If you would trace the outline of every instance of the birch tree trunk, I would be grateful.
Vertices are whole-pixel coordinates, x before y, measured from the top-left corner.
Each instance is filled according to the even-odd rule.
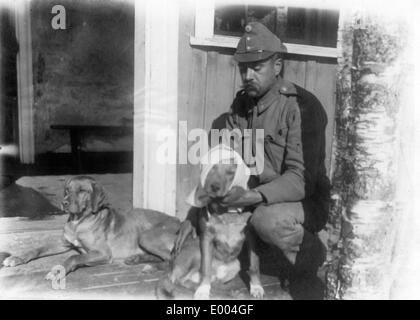
[[[400,23],[358,13],[347,13],[340,24],[339,42],[342,52],[339,62],[337,93],[337,108],[335,150],[335,164],[333,180],[333,196],[334,204],[330,221],[331,229],[339,232],[339,239],[335,243],[330,241],[331,251],[328,274],[328,298],[357,299],[388,299],[391,285],[392,253],[397,227],[399,212],[396,205],[396,184],[398,176],[399,110],[399,94],[404,76],[404,72],[399,57],[404,44],[404,26]]]

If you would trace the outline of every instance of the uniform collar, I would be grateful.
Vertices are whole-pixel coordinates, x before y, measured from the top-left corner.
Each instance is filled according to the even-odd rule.
[[[293,95],[297,95],[296,88],[294,84],[280,77],[273,86],[264,96],[260,98],[257,104],[258,111],[258,115],[264,112],[274,101],[278,99],[279,95],[287,95],[285,96]]]

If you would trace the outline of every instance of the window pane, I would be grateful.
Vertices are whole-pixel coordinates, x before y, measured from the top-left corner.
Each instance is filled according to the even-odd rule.
[[[284,42],[319,46],[336,47],[339,12],[334,10],[326,10],[302,8],[290,7],[281,7],[250,5],[228,5],[216,4],[214,30],[214,34],[218,35],[241,36],[247,23],[253,21],[258,21],[262,23],[275,34]]]
[[[222,35],[239,36],[243,34],[246,23],[246,9],[245,5],[219,5],[221,6],[216,6],[215,11],[214,30],[214,34]]]
[[[306,14],[305,13],[306,9],[302,8],[288,8],[286,15],[286,32],[284,37],[292,41],[294,39],[298,42],[305,40],[305,30],[306,22],[305,18]]]
[[[276,7],[260,6],[253,5],[249,5],[247,8],[247,23],[249,22],[256,21],[260,22],[263,24],[274,33],[276,33]]]
[[[337,41],[338,22],[339,12],[334,10],[325,10],[289,7],[287,10],[287,14],[286,31],[284,36],[285,42],[319,46],[336,47]]]

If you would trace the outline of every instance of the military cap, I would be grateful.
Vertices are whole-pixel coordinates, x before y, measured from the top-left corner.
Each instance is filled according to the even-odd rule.
[[[265,60],[275,53],[282,52],[287,52],[286,48],[278,37],[262,24],[258,22],[250,22],[245,27],[245,32],[238,44],[236,51],[234,55],[234,59],[239,62],[251,62]]]

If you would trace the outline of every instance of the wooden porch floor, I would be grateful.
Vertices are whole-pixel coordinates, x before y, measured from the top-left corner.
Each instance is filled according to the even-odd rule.
[[[167,266],[163,265],[143,264],[132,266],[125,265],[122,261],[116,261],[112,264],[87,268],[80,268],[66,277],[66,288],[62,290],[53,289],[51,282],[43,279],[53,266],[61,264],[66,258],[75,253],[67,253],[62,255],[52,256],[33,261],[27,264],[12,268],[0,268],[0,298],[5,299],[13,298],[22,299],[155,299],[154,291],[157,282],[167,271]],[[47,216],[37,220],[19,217],[7,218],[0,218],[0,252],[6,252],[17,254],[45,243],[59,241],[67,215],[60,216]],[[115,204],[118,209],[123,210],[131,207],[131,175],[127,174],[111,175],[92,175],[102,184],[108,192],[111,203]],[[57,206],[61,200],[62,192],[62,184],[66,177],[62,176],[45,176],[43,177],[24,177],[16,182],[22,186],[30,187],[39,192],[53,204]],[[215,286],[212,290],[212,299],[251,299],[245,284],[238,275],[234,280],[227,284]],[[262,279],[266,292],[266,299],[290,299],[289,294],[282,290],[277,277],[263,275]],[[177,293],[177,299],[191,299],[193,291],[180,289]]]

